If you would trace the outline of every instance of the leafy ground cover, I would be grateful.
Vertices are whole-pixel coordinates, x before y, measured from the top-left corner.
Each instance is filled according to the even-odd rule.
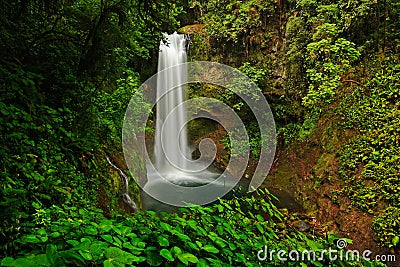
[[[272,257],[262,261],[257,258],[257,254],[267,246],[268,251],[289,250],[313,250],[319,258],[325,249],[334,248],[335,236],[323,237],[314,236],[296,231],[285,223],[285,218],[271,202],[271,197],[267,191],[258,191],[256,195],[242,199],[221,200],[219,204],[208,207],[191,207],[180,209],[181,214],[171,213],[157,213],[150,211],[141,212],[128,216],[119,215],[112,219],[104,217],[101,210],[91,210],[76,208],[62,208],[54,206],[48,209],[37,209],[31,221],[23,225],[29,232],[17,240],[19,251],[17,256],[3,258],[0,266],[172,266],[328,266],[362,266],[366,263],[373,267],[371,262],[341,261],[330,261],[327,257],[320,260],[311,258],[303,261],[282,261],[275,252]]]

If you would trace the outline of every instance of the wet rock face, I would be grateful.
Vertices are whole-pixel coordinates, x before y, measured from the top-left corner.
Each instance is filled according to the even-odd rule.
[[[277,168],[273,172],[266,180],[271,184],[282,187],[290,193],[294,195],[296,200],[303,205],[306,212],[314,217],[315,221],[293,217],[292,227],[300,231],[313,232],[315,227],[320,226],[324,228],[321,233],[324,235],[328,232],[337,234],[341,238],[350,238],[353,242],[347,246],[347,249],[362,251],[367,250],[373,251],[373,255],[394,254],[386,248],[381,247],[375,242],[372,227],[373,216],[350,207],[350,200],[346,197],[333,201],[331,194],[332,190],[341,188],[342,184],[337,173],[337,163],[334,158],[325,155],[317,148],[307,144],[307,146],[299,147],[301,146],[293,147],[282,152],[282,157]],[[323,183],[316,184],[318,180],[312,174],[320,169],[331,178]],[[390,264],[387,266],[399,266]],[[310,229],[307,222],[311,225]],[[274,194],[272,190],[269,191]],[[319,232],[317,228],[316,233]]]
[[[273,194],[277,199],[278,200],[272,200],[273,204],[277,207],[280,208],[284,208],[291,212],[296,212],[303,213],[304,211],[303,207],[295,199],[289,192],[279,188],[273,187],[267,187],[269,191],[269,192]]]
[[[311,224],[309,222],[303,221],[296,221],[293,225],[293,227],[302,232],[306,232],[310,230],[311,228]]]
[[[193,34],[201,32],[204,26],[204,24],[193,24],[191,25],[187,25],[179,29],[178,30],[179,33],[188,34]]]

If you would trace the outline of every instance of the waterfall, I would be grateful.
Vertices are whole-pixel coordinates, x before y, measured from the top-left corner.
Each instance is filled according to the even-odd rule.
[[[225,195],[237,184],[238,180],[232,178],[226,174],[213,169],[211,165],[213,160],[202,156],[198,159],[192,160],[188,143],[186,123],[194,119],[193,105],[197,108],[199,104],[190,104],[186,97],[186,84],[193,73],[188,71],[186,47],[188,41],[183,34],[165,35],[165,41],[160,42],[158,69],[156,80],[156,115],[154,147],[154,158],[147,163],[147,181],[141,193],[142,207],[146,210],[177,212],[176,207],[184,207],[188,205],[202,205],[210,203],[216,200],[215,196],[221,197]],[[207,147],[207,142],[200,142],[198,146],[201,155],[203,151],[216,152],[215,146]],[[149,85],[153,85],[154,81],[150,80]]]
[[[110,159],[106,154],[106,159],[109,164],[119,173],[121,179],[122,187],[122,193],[121,195],[123,202],[135,212],[139,211],[138,207],[137,206],[132,200],[129,194],[129,187],[128,178],[126,174],[119,168],[114,164],[113,164]]]
[[[175,33],[169,35],[165,35],[166,43],[162,40],[160,44],[157,85],[157,98],[161,98],[157,104],[155,144],[154,150],[156,169],[162,173],[169,173],[186,169],[184,158],[190,159],[187,141],[187,132],[185,123],[186,119],[186,111],[184,106],[178,106],[185,101],[186,95],[186,88],[187,74],[185,71],[177,72],[167,68],[186,62],[187,58],[186,49],[186,40],[184,35]],[[168,123],[165,122],[168,118]]]

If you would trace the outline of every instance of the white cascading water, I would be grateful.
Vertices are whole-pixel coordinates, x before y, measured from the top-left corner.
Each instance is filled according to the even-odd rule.
[[[181,65],[178,70],[170,67],[185,63],[187,59],[185,35],[175,33],[170,35],[165,35],[166,43],[161,41],[160,46],[157,79],[156,130],[154,148],[154,164],[147,164],[147,176],[148,180],[141,195],[142,204],[143,208],[158,211],[177,211],[175,206],[185,206],[189,203],[197,204],[198,199],[203,199],[205,194],[215,194],[215,192],[224,192],[220,195],[225,195],[225,175],[219,183],[215,183],[207,192],[191,190],[213,182],[219,177],[219,173],[208,170],[208,163],[192,161],[191,152],[188,145],[186,123],[188,116],[186,106],[181,104],[186,101],[186,94],[187,70],[185,65]],[[160,197],[163,202],[159,201]]]
[[[187,58],[186,47],[186,40],[184,35],[175,33],[166,36],[167,43],[161,41],[159,54],[157,88],[157,98],[162,97],[157,104],[157,113],[155,143],[155,161],[157,170],[162,173],[170,173],[179,170],[186,169],[183,158],[189,159],[189,151],[187,141],[187,132],[185,123],[186,119],[186,110],[182,107],[172,112],[178,105],[185,101],[186,95],[186,91],[185,84],[187,80],[187,73],[183,71],[181,72],[172,71],[169,67],[186,62]],[[167,119],[169,123],[165,123],[168,116],[173,116]],[[174,89],[166,93],[170,88]]]

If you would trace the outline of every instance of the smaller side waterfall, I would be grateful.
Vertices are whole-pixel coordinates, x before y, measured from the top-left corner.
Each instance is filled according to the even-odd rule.
[[[136,204],[134,203],[129,195],[129,184],[127,175],[119,168],[114,164],[111,162],[110,158],[106,155],[107,162],[119,173],[121,179],[122,187],[122,192],[121,196],[124,203],[126,204],[135,212],[139,211],[139,210]]]

